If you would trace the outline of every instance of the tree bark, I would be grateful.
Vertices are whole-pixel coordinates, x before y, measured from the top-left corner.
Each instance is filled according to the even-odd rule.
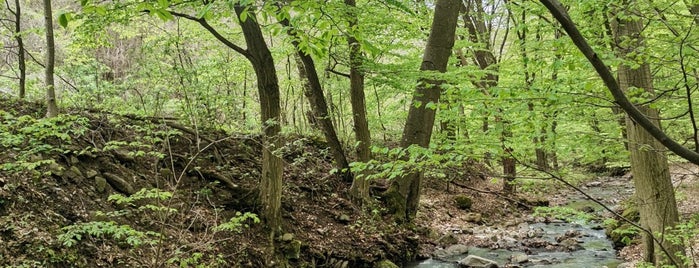
[[[277,75],[274,60],[262,34],[260,27],[252,11],[241,5],[235,5],[234,9],[238,17],[247,46],[245,54],[252,65],[257,77],[257,86],[260,100],[261,118],[264,133],[263,138],[263,144],[262,175],[260,189],[260,199],[262,206],[262,218],[273,234],[281,229],[281,204],[283,163],[281,158],[276,152],[282,145],[279,135],[281,129],[280,120],[280,95]],[[243,20],[240,15],[244,12],[248,12],[247,19]]]
[[[424,72],[429,71],[446,72],[447,65],[455,40],[455,31],[461,3],[457,0],[436,0],[435,11],[431,31],[426,46],[420,70]],[[437,80],[421,78],[418,82],[409,110],[401,141],[401,148],[408,148],[411,144],[427,148],[430,141],[435,119],[436,111],[434,107],[427,107],[431,104],[438,104],[441,93],[441,81]],[[423,171],[410,171],[395,179],[387,194],[387,200],[397,222],[413,222],[418,209]]]
[[[44,16],[46,32],[46,42],[47,50],[46,55],[45,72],[46,100],[47,110],[46,117],[53,117],[58,114],[58,110],[56,100],[54,77],[55,51],[53,28],[51,0],[44,0]]]
[[[364,74],[362,70],[363,56],[360,43],[351,32],[346,36],[349,49],[349,57],[350,71],[349,75],[350,81],[350,98],[352,110],[355,138],[357,142],[356,153],[359,162],[367,162],[371,160],[371,153],[370,149],[371,143],[371,138],[368,124],[366,106],[364,87]],[[350,191],[350,195],[356,203],[361,203],[369,199],[369,182],[366,177],[366,172],[355,175]],[[349,10],[348,14],[348,25],[350,29],[354,29],[358,25],[358,21],[356,11],[356,4],[355,0],[345,0],[344,2]]]
[[[659,245],[655,244],[650,234],[644,232],[644,256],[647,261],[659,266],[663,264],[682,264],[682,261],[674,255],[678,253],[684,254],[684,249],[682,245],[676,245],[665,239],[666,228],[674,227],[679,220],[674,191],[663,146],[656,140],[643,128],[628,116],[626,122],[627,134],[631,160],[631,168],[636,191],[635,200],[640,212],[642,226],[655,234],[661,234],[657,239],[671,256],[665,256]],[[621,15],[613,26],[618,55],[623,58],[645,46],[642,35],[642,22],[638,20],[626,20]],[[618,70],[618,77],[621,90],[628,92],[630,87],[642,89],[651,94],[654,93],[649,63],[641,62],[640,67],[621,64]],[[656,126],[660,127],[659,114],[657,110],[644,105],[637,107],[644,115],[651,119]],[[667,259],[672,257],[674,261]]]

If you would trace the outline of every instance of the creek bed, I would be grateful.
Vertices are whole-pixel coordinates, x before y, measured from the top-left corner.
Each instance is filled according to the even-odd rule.
[[[447,268],[458,267],[457,262],[469,255],[473,255],[495,261],[501,267],[548,267],[552,268],[603,267],[613,268],[623,263],[599,224],[594,223],[553,221],[548,223],[521,223],[513,233],[505,233],[494,236],[502,240],[505,236],[508,240],[513,240],[507,248],[491,249],[486,248],[470,247],[468,253],[452,256],[444,260],[431,259],[410,263],[404,267],[415,268]],[[608,206],[614,206],[622,199],[634,193],[627,179],[617,178],[602,178],[601,182],[596,182],[590,187],[586,187],[585,191],[592,196],[599,199]],[[602,207],[587,199],[579,193],[569,192],[565,194],[566,206],[577,209],[585,208],[599,215],[603,215]]]

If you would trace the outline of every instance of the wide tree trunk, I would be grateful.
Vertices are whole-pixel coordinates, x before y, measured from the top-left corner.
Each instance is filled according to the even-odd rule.
[[[259,25],[250,10],[245,10],[245,6],[236,5],[234,9],[239,19],[247,47],[247,58],[251,63],[256,74],[261,113],[261,121],[263,125],[263,143],[262,176],[260,184],[260,199],[262,206],[262,218],[267,226],[271,229],[273,234],[281,229],[281,204],[283,161],[276,152],[283,144],[279,136],[281,128],[280,121],[280,95],[277,75],[273,58],[263,36]],[[247,20],[240,19],[242,12],[248,12]]]
[[[455,31],[461,3],[457,0],[437,0],[431,31],[427,42],[420,70],[446,72],[447,65],[455,40]],[[417,145],[423,147],[428,147],[430,141],[435,119],[436,109],[428,104],[438,104],[441,93],[441,81],[429,79],[420,79],[413,96],[400,144],[402,148],[407,148],[412,145]],[[418,209],[423,171],[416,170],[407,173],[395,179],[386,195],[386,198],[397,222],[413,222]]]
[[[55,51],[53,28],[51,0],[44,0],[44,15],[46,32],[45,36],[47,49],[46,54],[45,72],[46,100],[47,110],[46,117],[55,117],[58,113],[56,99],[54,77]]]
[[[668,167],[668,161],[664,153],[665,148],[643,128],[627,116],[626,123],[629,150],[631,157],[631,169],[636,190],[635,200],[640,212],[641,225],[653,233],[670,256],[666,255],[658,244],[654,242],[650,234],[644,232],[644,260],[658,265],[672,263],[668,258],[674,258],[673,264],[682,264],[681,260],[674,255],[678,253],[684,254],[683,245],[675,245],[663,237],[667,228],[674,227],[678,221],[678,213],[674,191]],[[614,26],[615,39],[619,56],[624,58],[631,53],[636,53],[636,49],[645,47],[641,31],[643,26],[641,20],[630,20],[618,18]],[[620,88],[630,94],[629,89],[634,88],[642,89],[653,95],[654,93],[649,63],[639,62],[640,66],[620,65],[618,71],[618,76]],[[658,126],[660,125],[658,111],[646,105],[636,107]]]
[[[371,143],[371,138],[368,124],[366,106],[364,87],[364,75],[362,71],[363,57],[359,41],[351,33],[347,35],[347,42],[349,47],[350,75],[350,95],[352,110],[355,138],[358,143],[356,147],[357,160],[361,162],[367,162],[371,160],[371,153],[370,149]],[[369,198],[369,182],[365,173],[356,174],[350,189],[350,195],[356,203],[361,203]],[[358,25],[355,0],[345,0],[345,5],[349,8],[348,17],[348,25],[352,30]]]

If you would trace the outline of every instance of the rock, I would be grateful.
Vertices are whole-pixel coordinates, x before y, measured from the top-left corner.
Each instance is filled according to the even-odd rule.
[[[107,185],[108,185],[107,181],[104,177],[100,176],[95,176],[94,178],[95,184],[95,188],[98,192],[102,193],[106,191],[107,189]]]
[[[70,179],[71,180],[76,183],[80,183],[84,180],[84,176],[81,170],[76,166],[71,166],[71,167],[64,171],[64,172],[63,176]]]
[[[49,170],[51,173],[52,174],[61,177],[64,175],[65,168],[59,164],[54,162],[49,165]]]
[[[398,268],[400,267],[389,260],[383,260],[373,265],[373,268]]]
[[[342,214],[338,217],[338,221],[341,223],[346,224],[350,222],[351,220],[350,216],[346,214]]]
[[[468,222],[475,223],[482,223],[482,217],[480,213],[467,213],[464,217],[463,219]]]
[[[560,242],[560,245],[564,250],[569,251],[575,251],[583,249],[583,247],[581,246],[579,241],[573,238],[568,238]]]
[[[451,258],[468,253],[468,247],[464,245],[458,244],[457,245],[453,245],[448,247],[449,248],[437,250],[433,252],[432,257],[437,260],[444,261],[449,261]]]
[[[511,256],[511,262],[514,263],[518,264],[525,263],[529,261],[529,257],[527,254],[521,253],[516,253]]]
[[[281,241],[286,242],[292,241],[294,238],[294,234],[290,233],[284,233],[281,237]]]
[[[454,202],[455,200],[456,205],[459,209],[466,210],[470,210],[472,205],[472,201],[471,198],[465,195],[458,195],[454,197]]]
[[[84,173],[85,173],[85,177],[88,179],[93,179],[100,173],[93,169],[88,169],[90,168],[86,169]]]
[[[453,245],[458,243],[458,239],[455,237],[453,233],[449,233],[436,240],[437,244],[442,245]]]
[[[109,184],[115,189],[123,193],[131,195],[131,194],[135,193],[135,191],[132,185],[127,182],[127,181],[115,174],[105,172],[104,174],[103,174]]]
[[[79,160],[76,156],[72,155],[71,155],[69,159],[69,161],[71,165],[75,165],[80,164],[80,158]]]
[[[459,267],[472,268],[495,268],[499,267],[497,263],[497,262],[488,259],[473,255],[470,255],[465,258],[459,261],[458,264]]]
[[[294,240],[283,246],[284,250],[284,256],[288,259],[299,259],[300,257],[301,245],[302,245],[301,241],[297,240]]]
[[[598,187],[602,185],[602,182],[598,181],[592,181],[594,182],[590,182],[585,185],[588,187]]]

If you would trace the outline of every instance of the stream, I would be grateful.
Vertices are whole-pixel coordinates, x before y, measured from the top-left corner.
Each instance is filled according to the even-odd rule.
[[[553,268],[602,267],[614,268],[624,262],[617,257],[617,253],[606,236],[600,222],[589,222],[579,221],[567,222],[555,220],[543,222],[527,220],[512,228],[492,231],[498,227],[473,228],[473,236],[485,236],[493,240],[493,245],[488,248],[470,247],[466,245],[459,246],[462,250],[446,257],[438,255],[439,250],[433,254],[433,258],[417,262],[410,263],[404,267],[415,268],[441,268],[464,267],[468,266],[459,266],[458,262],[469,256],[477,256],[495,262],[498,266],[492,267],[549,267]],[[629,180],[621,177],[606,177],[587,184],[582,187],[586,193],[597,199],[610,208],[615,208],[620,200],[633,194],[633,189]],[[606,217],[610,215],[601,206],[585,198],[582,194],[572,191],[566,191],[552,198],[562,198],[564,206]],[[446,251],[452,250],[453,246]]]

